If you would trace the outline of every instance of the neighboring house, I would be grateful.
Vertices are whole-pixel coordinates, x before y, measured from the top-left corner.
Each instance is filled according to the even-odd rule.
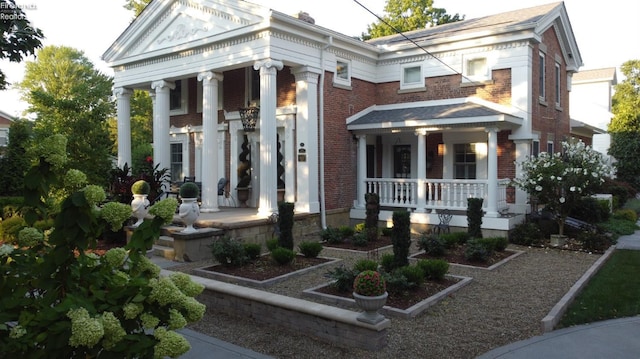
[[[192,175],[203,184],[202,211],[219,211],[217,185],[219,178],[228,177],[233,192],[241,178],[237,168],[247,165],[251,170],[251,196],[247,203],[265,217],[277,210],[277,188],[284,188],[284,199],[295,204],[296,213],[320,213],[324,225],[327,215],[364,219],[364,193],[379,193],[383,209],[381,219],[389,219],[393,209],[411,209],[414,224],[434,224],[441,209],[458,211],[450,225],[466,227],[466,200],[470,197],[484,197],[484,230],[506,231],[518,223],[529,208],[526,193],[508,186],[511,178],[517,177],[520,168],[514,163],[543,150],[560,151],[560,142],[570,136],[569,91],[572,76],[583,64],[564,4],[560,2],[405,33],[408,38],[398,35],[363,42],[314,24],[308,15],[294,17],[244,1],[226,0],[153,0],[102,56],[115,72],[114,81],[118,107],[118,165],[131,162],[129,97],[133,89],[147,89],[154,97],[154,161],[171,169],[173,181]],[[240,112],[256,113],[256,129],[244,130]]]
[[[570,96],[570,110],[572,121],[572,134],[576,137],[583,139],[585,143],[590,144],[596,150],[600,152],[611,162],[607,153],[610,145],[610,135],[606,133],[609,123],[613,117],[612,110],[612,99],[614,86],[617,85],[616,67],[606,68],[580,71],[573,76],[572,86]]]
[[[0,111],[0,148],[3,148],[7,146],[9,137],[9,132],[11,125],[14,121],[14,117],[6,113],[7,112]]]

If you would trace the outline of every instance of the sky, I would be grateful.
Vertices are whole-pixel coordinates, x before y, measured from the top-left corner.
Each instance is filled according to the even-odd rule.
[[[41,29],[45,36],[44,45],[68,46],[82,51],[101,72],[112,76],[113,72],[100,57],[126,28],[133,17],[133,12],[124,9],[125,0],[16,0],[16,4],[26,6],[25,13],[34,26]],[[618,81],[624,80],[619,71],[620,65],[629,60],[640,59],[640,47],[637,42],[640,31],[640,21],[635,21],[635,15],[640,13],[640,1],[608,0],[595,6],[582,0],[564,0],[584,65],[580,70],[614,67],[618,68]],[[316,24],[350,36],[357,36],[366,31],[367,26],[377,20],[365,7],[375,14],[382,15],[386,0],[296,0],[251,0],[251,2],[291,15],[303,10],[315,19]],[[464,15],[467,20],[513,10],[556,2],[552,0],[521,0],[515,1],[493,0],[434,0],[434,6],[446,9],[447,13]],[[21,101],[19,93],[14,89],[0,92],[0,111],[19,117],[27,105]],[[22,81],[25,62],[17,64],[0,59],[0,67],[5,73],[9,82],[14,83]],[[626,21],[620,14],[633,14]],[[34,57],[29,57],[24,61],[34,61]]]

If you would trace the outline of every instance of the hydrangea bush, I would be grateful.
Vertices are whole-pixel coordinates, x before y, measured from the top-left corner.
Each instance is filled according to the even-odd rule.
[[[578,203],[578,199],[595,194],[607,177],[611,177],[612,169],[604,160],[602,154],[594,150],[580,141],[562,143],[563,152],[552,153],[542,152],[537,157],[532,156],[519,164],[522,170],[522,176],[514,180],[515,185],[525,191],[533,198],[537,199],[538,203],[544,204],[545,208],[555,213],[559,228],[560,234],[564,234],[564,223],[572,208]]]
[[[203,286],[194,282],[184,272],[161,277],[161,270],[144,255],[160,233],[161,228],[175,211],[177,204],[175,199],[163,200],[154,205],[155,217],[145,220],[134,232],[128,244],[123,248],[113,248],[101,256],[86,251],[95,247],[97,239],[105,228],[100,218],[109,218],[112,226],[122,225],[125,220],[121,206],[111,208],[107,203],[102,208],[95,206],[105,198],[93,187],[74,192],[62,202],[60,212],[55,218],[53,230],[46,237],[32,226],[38,216],[47,190],[58,180],[53,171],[63,167],[61,155],[50,156],[43,152],[39,163],[30,170],[25,179],[26,192],[35,192],[25,198],[25,204],[30,210],[31,216],[25,220],[30,225],[19,233],[19,245],[3,244],[0,249],[0,356],[10,358],[150,358],[178,357],[190,349],[188,341],[176,331],[189,323],[201,320],[206,308],[194,298],[203,291]],[[57,146],[64,142],[57,139],[49,142]]]

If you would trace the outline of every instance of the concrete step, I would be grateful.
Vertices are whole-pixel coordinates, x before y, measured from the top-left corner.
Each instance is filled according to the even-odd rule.
[[[175,256],[175,250],[171,247],[170,247],[154,244],[152,248],[152,254],[155,256],[161,257],[170,260],[174,260]]]
[[[173,237],[166,235],[160,235],[160,237],[155,242],[156,245],[173,248],[174,246],[174,241]]]

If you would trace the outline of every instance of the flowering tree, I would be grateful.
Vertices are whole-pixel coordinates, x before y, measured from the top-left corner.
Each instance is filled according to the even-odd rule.
[[[159,201],[150,208],[151,219],[146,219],[134,232],[128,244],[123,248],[114,248],[99,256],[87,250],[95,247],[96,240],[106,228],[101,219],[116,231],[131,214],[130,206],[116,202],[99,206],[106,196],[102,187],[90,185],[72,193],[62,202],[52,230],[46,234],[31,226],[20,231],[17,245],[0,244],[0,351],[3,357],[20,358],[150,358],[178,357],[190,349],[188,341],[175,330],[201,319],[206,308],[194,298],[205,289],[183,272],[161,277],[159,267],[146,258],[146,251],[160,234],[161,226],[172,220],[178,201],[172,198]],[[66,154],[63,138],[54,137],[25,178],[25,221],[32,225],[43,213],[46,195],[53,184],[59,182],[56,171],[64,166]],[[72,177],[80,178],[76,172]]]
[[[612,170],[603,159],[602,154],[585,145],[582,141],[562,142],[563,153],[552,153],[542,152],[537,157],[532,156],[520,164],[522,171],[522,177],[514,180],[515,185],[528,193],[531,197],[535,197],[540,204],[545,204],[545,208],[554,213],[559,227],[559,233],[564,235],[564,223],[572,208],[577,204],[579,199],[596,193],[606,178],[611,176]]]

